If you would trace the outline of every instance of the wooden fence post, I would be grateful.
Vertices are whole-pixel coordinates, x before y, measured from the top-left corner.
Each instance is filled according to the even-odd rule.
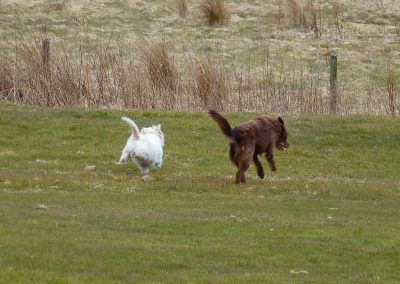
[[[46,99],[46,106],[49,107],[50,105],[50,80],[51,76],[50,69],[50,43],[49,39],[44,39],[42,42],[42,48],[41,52],[42,58],[42,64],[44,77],[47,84],[42,85],[45,88],[44,91]]]
[[[330,110],[331,114],[336,114],[337,112],[337,99],[338,101],[337,94],[337,56],[335,53],[331,53],[329,66],[330,68]]]
[[[387,73],[387,88],[389,99],[389,111],[392,117],[394,117],[396,116],[395,105],[395,98],[396,88],[395,83],[394,72],[391,65],[391,62],[388,62]]]
[[[49,74],[50,70],[50,43],[49,39],[44,39],[42,42],[42,49],[41,53],[42,57],[42,61],[43,67],[46,73]]]

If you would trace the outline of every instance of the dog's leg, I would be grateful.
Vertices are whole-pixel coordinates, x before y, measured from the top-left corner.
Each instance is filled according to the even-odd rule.
[[[132,159],[137,166],[138,166],[140,170],[143,175],[147,175],[149,172],[148,164],[144,161],[143,161],[136,157],[133,157]]]
[[[273,151],[272,149],[269,149],[266,153],[265,155],[267,160],[269,163],[271,171],[275,171],[277,170],[276,168],[274,156]]]
[[[241,183],[245,183],[246,181],[245,176],[244,174],[249,167],[250,166],[250,162],[246,160],[238,163],[238,171],[236,173],[236,178],[235,183],[237,184]]]
[[[161,168],[163,160],[161,159],[155,163],[155,167],[157,168]]]
[[[145,167],[140,167],[141,171],[142,174],[145,175],[149,174],[149,168]]]
[[[149,170],[148,165],[147,167],[144,163],[137,161],[136,163],[141,171],[141,172],[143,175],[147,175],[149,172]]]
[[[229,155],[229,157],[232,163],[238,168],[239,168],[239,166],[236,157],[235,159],[236,145],[234,144],[230,144],[228,153]]]
[[[242,176],[243,174],[240,170],[239,168],[238,171],[236,173],[236,177],[235,182],[236,184],[240,184],[243,180]]]
[[[257,175],[262,179],[263,179],[265,175],[264,172],[263,168],[257,156],[258,155],[254,155],[253,157],[253,161],[256,167],[257,171]]]
[[[122,152],[119,162],[116,164],[122,165],[126,164],[129,157],[129,153],[125,152]]]
[[[237,148],[234,157],[238,167],[238,170],[236,174],[236,181],[235,179],[236,184],[242,183],[246,183],[245,173],[249,167],[252,161],[254,154],[255,146],[256,145],[251,142],[253,141],[245,141],[245,142],[242,146],[238,147]]]

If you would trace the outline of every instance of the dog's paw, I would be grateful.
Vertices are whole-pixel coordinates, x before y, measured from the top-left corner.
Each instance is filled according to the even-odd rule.
[[[276,167],[272,167],[271,170],[272,171],[277,171],[277,168]]]
[[[84,168],[85,171],[94,171],[96,168],[96,166],[94,165],[86,165]]]
[[[145,174],[142,178],[142,180],[147,182],[152,181],[155,179],[151,176],[147,174],[146,176]]]
[[[257,175],[258,175],[260,179],[264,179],[265,176],[264,171],[260,170],[257,171]]]

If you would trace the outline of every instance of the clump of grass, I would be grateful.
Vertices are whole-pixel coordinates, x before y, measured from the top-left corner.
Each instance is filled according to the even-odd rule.
[[[134,64],[128,64],[128,66],[124,68],[124,66],[120,66],[119,79],[118,77],[119,85],[119,90],[121,94],[122,101],[123,107],[127,108],[144,109],[152,108],[151,104],[153,103],[148,89],[147,79],[145,73],[141,72],[142,67]]]
[[[321,17],[316,8],[314,1],[310,1],[309,4],[309,8],[311,16],[311,25],[310,27],[312,31],[313,29],[314,34],[317,39],[321,37],[322,33],[322,21]]]
[[[278,5],[278,12],[276,16],[275,16],[277,23],[278,30],[279,29],[283,29],[284,27],[284,20],[285,16],[283,10],[283,3],[281,0]]]
[[[229,21],[230,17],[230,13],[228,8],[224,0],[204,0],[204,1],[201,6],[201,8],[207,21],[210,26],[217,25],[223,25],[227,23]]]
[[[53,101],[52,90],[51,77],[47,69],[43,66],[40,46],[40,42],[37,41],[31,45],[25,42],[18,42],[15,47],[18,55],[18,60],[15,61],[15,78],[24,95],[26,95],[21,99],[26,103],[43,105],[48,106],[54,106]]]
[[[154,88],[159,89],[175,91],[176,87],[176,70],[174,60],[170,56],[168,52],[166,44],[162,42],[160,43],[148,43],[141,47],[142,60],[145,65],[146,70],[149,77],[152,83]]]
[[[65,11],[66,9],[66,3],[62,2],[53,1],[48,3],[46,8],[47,12],[60,11]]]
[[[207,60],[203,59],[196,59],[194,69],[195,92],[198,96],[202,102],[205,109],[210,108],[220,110],[224,110],[225,101],[228,96],[228,89],[225,76],[221,70]]]
[[[185,17],[186,17],[188,12],[188,8],[186,0],[177,0],[177,5],[179,13],[180,16],[184,18]]]
[[[298,0],[287,0],[286,3],[287,1],[288,16],[292,23],[295,27],[308,27],[308,22],[306,16],[305,9],[306,8],[301,6]]]
[[[328,25],[338,37],[342,38],[344,37],[343,16],[343,6],[339,0],[331,0],[329,5],[316,4],[320,2],[313,0],[282,0],[279,5],[277,21],[278,27],[283,27],[282,20],[284,18],[288,20],[287,26],[303,29],[311,29],[318,40],[327,29],[323,27]]]
[[[289,20],[291,26],[297,28],[309,29],[312,30],[316,38],[320,38],[323,32],[322,25],[321,11],[316,7],[314,0],[309,0],[307,3],[303,4],[298,0],[286,0],[286,16]],[[281,3],[279,13],[282,14],[281,10],[283,6]],[[281,25],[280,23],[281,19],[280,18],[278,24]]]
[[[10,62],[5,63],[10,59],[6,57],[1,55],[0,56],[0,62],[3,62],[3,64],[0,64],[0,97],[7,98],[11,98],[10,96],[13,91],[12,69],[11,68],[12,64],[8,63]]]
[[[333,13],[335,30],[337,35],[339,35],[340,38],[343,38],[344,34],[343,22],[342,9],[343,9],[341,4],[339,0],[333,0],[332,4],[333,8]]]

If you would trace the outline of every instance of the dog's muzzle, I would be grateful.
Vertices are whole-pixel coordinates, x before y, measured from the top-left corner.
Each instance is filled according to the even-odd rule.
[[[283,151],[288,148],[289,148],[289,143],[279,143],[279,150]]]

